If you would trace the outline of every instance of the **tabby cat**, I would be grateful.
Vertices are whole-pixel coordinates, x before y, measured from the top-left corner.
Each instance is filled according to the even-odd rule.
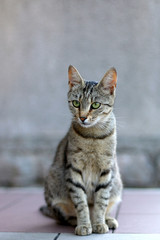
[[[91,81],[84,81],[75,67],[69,66],[68,72],[69,80],[68,102],[70,110],[73,116],[72,122],[69,131],[59,144],[54,160],[51,166],[45,182],[45,198],[47,206],[41,208],[42,213],[49,216],[60,222],[67,224],[76,225],[75,234],[80,235],[88,235],[92,233],[106,233],[111,229],[119,227],[116,219],[109,217],[110,208],[121,199],[122,184],[116,158],[116,121],[112,111],[114,103],[117,78],[116,70],[112,68],[107,72],[99,83]]]

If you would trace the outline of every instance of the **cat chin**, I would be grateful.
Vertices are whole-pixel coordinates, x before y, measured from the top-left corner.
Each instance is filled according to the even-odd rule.
[[[89,124],[79,123],[82,127],[87,128],[91,127],[95,124]]]
[[[88,123],[82,123],[81,121],[77,121],[78,124],[83,127],[87,128],[92,126],[92,124]]]

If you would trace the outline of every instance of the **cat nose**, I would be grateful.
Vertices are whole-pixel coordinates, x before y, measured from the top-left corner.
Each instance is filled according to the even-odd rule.
[[[85,117],[80,117],[81,121],[83,122],[88,118]]]

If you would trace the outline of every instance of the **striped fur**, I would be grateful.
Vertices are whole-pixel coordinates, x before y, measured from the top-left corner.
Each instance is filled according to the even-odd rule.
[[[116,71],[113,67],[106,73],[104,77],[99,83],[93,82],[88,82],[84,81],[76,69],[72,65],[69,68],[69,83],[68,102],[73,118],[69,131],[59,145],[52,165],[45,182],[45,199],[48,206],[40,209],[43,213],[59,221],[73,225],[77,225],[74,232],[78,235],[87,235],[93,232],[98,233],[104,233],[108,232],[109,228],[115,228],[119,225],[116,220],[108,216],[111,208],[116,202],[121,200],[121,196],[122,184],[116,158],[116,121],[112,111],[115,97],[115,92],[117,77]],[[92,105],[94,103],[98,103],[100,105]],[[92,205],[93,211],[90,215]],[[79,101],[74,104],[74,100]],[[92,107],[100,106],[96,109]]]

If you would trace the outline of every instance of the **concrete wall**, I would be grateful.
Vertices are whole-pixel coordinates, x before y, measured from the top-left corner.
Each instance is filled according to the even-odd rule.
[[[70,116],[66,100],[67,88],[67,69],[69,64],[76,66],[83,77],[92,80],[100,80],[110,66],[115,66],[118,72],[118,82],[115,112],[117,117],[118,135],[121,139],[121,149],[124,149],[123,145],[124,139],[129,139],[132,147],[132,139],[143,138],[150,142],[154,139],[159,142],[160,136],[159,126],[160,120],[160,114],[159,110],[160,102],[159,94],[160,90],[160,33],[159,29],[160,21],[160,0],[118,0],[66,0],[35,0],[31,1],[25,0],[0,0],[0,136],[1,142],[6,143],[13,138],[15,150],[18,145],[14,139],[37,139],[45,137],[58,138],[66,132],[70,123]],[[5,154],[5,144],[1,144],[1,154],[4,158],[3,163],[10,162],[10,156]],[[159,151],[153,148],[153,153],[156,164],[159,158]],[[148,154],[146,158],[153,162]]]

